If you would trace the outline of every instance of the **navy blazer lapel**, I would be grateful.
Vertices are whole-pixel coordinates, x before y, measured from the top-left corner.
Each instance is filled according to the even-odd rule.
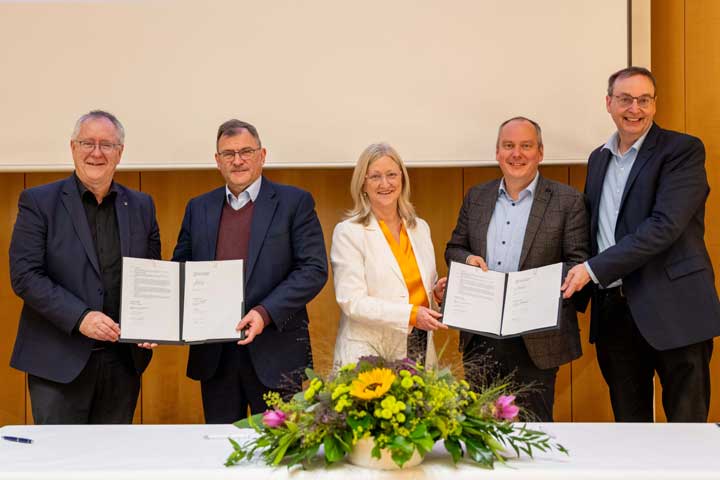
[[[227,202],[225,186],[215,190],[210,196],[209,201],[205,203],[205,216],[207,232],[206,238],[208,243],[208,253],[207,260],[215,260],[216,256],[216,248],[223,206]]]
[[[658,125],[653,124],[639,151],[628,177],[623,193],[619,209],[620,212],[622,212],[625,202],[627,196],[629,191],[641,170],[646,164],[650,157],[651,157],[660,132]]]
[[[98,275],[101,275],[97,255],[88,223],[87,216],[85,212],[74,175],[72,175],[64,181],[62,188],[62,202],[69,214],[74,229],[83,247],[90,262]]]
[[[121,250],[121,256],[126,257],[130,255],[130,234],[128,204],[127,195],[125,190],[118,187],[116,183],[113,187],[117,193],[115,197],[115,207]]]
[[[518,265],[521,270],[529,252],[531,246],[542,222],[548,205],[552,196],[552,188],[545,182],[543,177],[540,174],[538,181],[533,197],[533,201],[529,215]]]
[[[247,264],[245,271],[245,282],[247,283],[251,276],[270,225],[271,225],[278,201],[274,187],[267,179],[263,177],[260,190],[255,202],[251,227],[248,255]]]

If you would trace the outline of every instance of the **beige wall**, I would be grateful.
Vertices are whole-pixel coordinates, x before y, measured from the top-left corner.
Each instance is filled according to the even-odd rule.
[[[545,161],[582,161],[599,136],[609,133],[611,126],[593,92],[602,91],[604,71],[623,66],[627,56],[627,0],[515,0],[511,2],[466,0],[414,0],[314,1],[276,0],[269,2],[243,0],[103,1],[0,1],[0,81],[0,170],[26,172],[70,166],[66,151],[71,118],[95,106],[117,113],[129,131],[123,162],[132,170],[206,168],[213,143],[213,132],[222,121],[237,115],[259,126],[268,148],[268,162],[284,168],[350,166],[369,142],[387,140],[400,150],[405,160],[419,166],[467,166],[482,161],[492,162],[495,128],[511,112],[521,111],[547,125]],[[99,58],[110,72],[99,81],[78,64],[90,64]],[[42,118],[42,135],[37,135],[37,118]],[[574,80],[558,88],[563,78]]]

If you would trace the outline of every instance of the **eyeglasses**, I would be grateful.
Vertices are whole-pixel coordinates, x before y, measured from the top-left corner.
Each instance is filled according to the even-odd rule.
[[[366,178],[369,182],[374,184],[378,184],[382,182],[383,178],[387,180],[388,183],[396,183],[401,179],[401,174],[397,172],[390,172],[384,175],[375,173],[370,175],[367,175]]]
[[[96,143],[94,142],[83,140],[75,140],[75,142],[83,152],[90,152],[94,151],[96,147],[99,148],[102,153],[107,154],[111,153],[114,149],[123,145],[105,142]]]
[[[241,160],[246,161],[251,160],[256,152],[260,150],[263,147],[259,147],[254,149],[250,148],[246,148],[241,150],[226,150],[217,153],[221,159],[227,162],[233,162],[237,154]]]
[[[642,95],[638,97],[633,96],[629,95],[613,95],[619,105],[624,108],[630,107],[636,100],[639,108],[647,108],[654,102],[656,97],[648,95]]]

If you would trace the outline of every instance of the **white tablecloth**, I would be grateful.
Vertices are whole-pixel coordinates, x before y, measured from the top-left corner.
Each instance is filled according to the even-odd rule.
[[[344,463],[327,468],[321,467],[310,470],[265,467],[258,459],[231,468],[223,467],[224,461],[232,448],[225,438],[205,438],[226,435],[243,437],[251,432],[224,425],[36,426],[7,426],[0,428],[0,434],[32,438],[35,442],[29,445],[0,440],[0,479],[147,479],[162,480],[236,478],[248,480],[257,478],[322,479],[426,479],[431,480],[458,479],[629,479],[633,480],[692,479],[720,479],[720,428],[714,424],[557,424],[529,424],[553,434],[570,452],[569,457],[559,453],[539,454],[533,460],[526,458],[512,460],[506,465],[497,465],[494,471],[488,471],[466,462],[454,467],[439,443],[419,467],[397,472],[384,472],[367,470]]]

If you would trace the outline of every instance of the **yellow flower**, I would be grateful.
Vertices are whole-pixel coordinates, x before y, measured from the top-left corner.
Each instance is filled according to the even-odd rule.
[[[307,388],[309,389],[304,392],[304,399],[307,401],[309,401],[313,399],[315,395],[315,389],[311,388]]]
[[[381,397],[391,388],[392,384],[396,377],[391,370],[384,368],[377,368],[369,371],[360,373],[356,379],[352,381],[350,393],[354,397],[365,400],[369,400]]]
[[[353,405],[352,404],[352,402],[348,400],[347,395],[342,395],[339,399],[334,408],[336,412],[340,413],[345,407]]]
[[[391,409],[395,405],[396,401],[395,397],[393,395],[389,395],[381,401],[381,406],[385,409]]]

